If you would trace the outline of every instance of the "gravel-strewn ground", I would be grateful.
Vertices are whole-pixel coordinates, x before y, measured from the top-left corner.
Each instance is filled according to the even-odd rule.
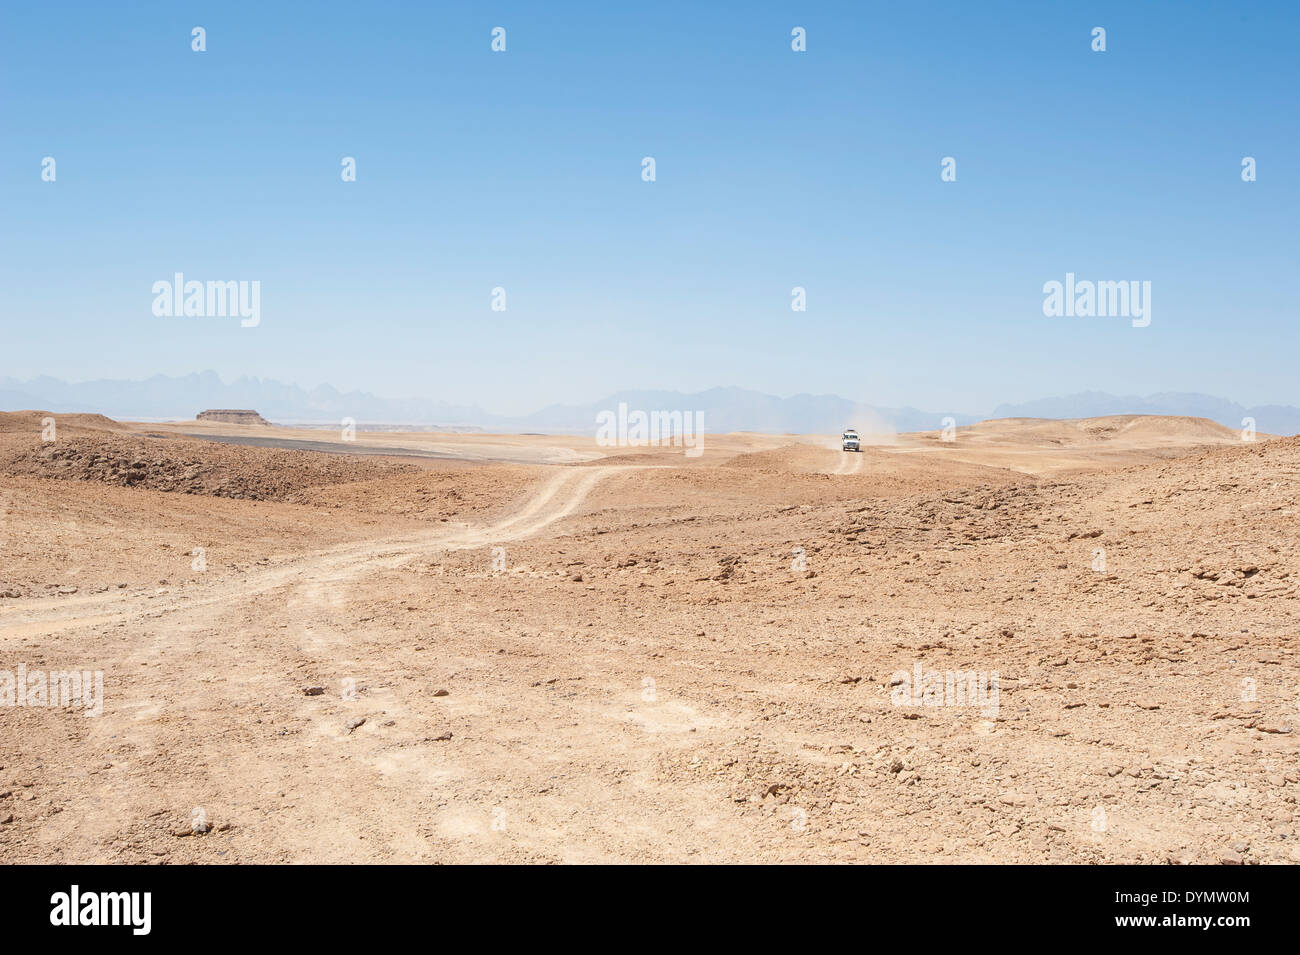
[[[117,480],[85,461],[131,458],[148,438],[87,428],[45,447],[0,441],[0,702],[6,670],[102,669],[104,714],[89,719],[70,708],[0,706],[0,862],[689,861],[1300,862],[1295,822],[1300,674],[1295,652],[1300,554],[1300,439],[1205,447],[1209,428],[1147,420],[1088,426],[1086,444],[1041,424],[983,424],[949,450],[871,449],[846,466],[842,454],[793,440],[716,439],[703,459],[635,452],[578,467],[421,464],[361,459],[158,439],[160,460],[209,474],[201,489]],[[917,668],[940,679],[924,706],[898,704]],[[954,700],[943,675],[978,674],[983,701]],[[220,494],[233,481],[267,500]]]

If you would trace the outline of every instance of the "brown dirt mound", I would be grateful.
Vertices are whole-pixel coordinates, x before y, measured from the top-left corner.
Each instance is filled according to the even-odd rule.
[[[610,455],[581,462],[577,466],[590,467],[604,467],[621,465],[640,466],[666,465],[671,466],[689,466],[700,463],[701,457],[687,458],[682,447],[659,449],[655,448]]]
[[[827,456],[819,449],[802,444],[792,443],[777,448],[739,454],[726,461],[722,466],[735,469],[779,472],[810,473],[825,470]]]
[[[101,414],[88,413],[56,414],[47,411],[29,410],[10,412],[0,412],[0,433],[24,433],[39,435],[44,428],[44,419],[53,417],[57,431],[65,430],[74,433],[84,431],[111,431],[124,432],[129,430],[126,426]]]
[[[57,442],[42,443],[35,434],[29,441],[0,443],[0,471],[17,475],[85,481],[163,491],[252,500],[289,500],[308,488],[374,479],[417,471],[413,465],[367,458],[176,440],[154,440],[103,434],[66,437],[61,433]]]
[[[1172,445],[1183,447],[1201,444],[1224,444],[1240,440],[1238,432],[1207,419],[1187,416],[1112,415],[1099,417],[1067,420],[1026,418],[991,419],[958,429],[958,442],[971,441],[996,445],[1079,448],[1108,444],[1146,447]],[[938,432],[918,436],[938,442]]]
[[[342,509],[354,513],[397,516],[425,521],[482,520],[528,495],[544,475],[539,469],[525,466],[502,466],[474,469],[473,479],[467,479],[464,465],[441,466],[440,462],[417,473],[396,476],[386,475],[375,479],[339,485],[321,485],[304,491],[294,497],[293,502],[319,508]]]

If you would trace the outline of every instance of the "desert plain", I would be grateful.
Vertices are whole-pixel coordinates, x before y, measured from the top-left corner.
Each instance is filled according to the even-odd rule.
[[[840,451],[837,436],[706,435],[698,457],[673,447],[599,448],[591,437],[362,431],[350,442],[334,431],[214,422],[142,423],[35,411],[0,414],[0,671],[102,671],[102,713],[70,706],[0,705],[0,863],[192,863],[501,862],[1300,863],[1296,808],[1300,670],[1295,653],[1300,557],[1300,438],[1243,437],[1205,419],[1129,416],[1067,421],[1010,418],[939,433],[875,437],[860,455]],[[899,698],[914,674],[979,674],[980,706],[941,693],[931,702]]]

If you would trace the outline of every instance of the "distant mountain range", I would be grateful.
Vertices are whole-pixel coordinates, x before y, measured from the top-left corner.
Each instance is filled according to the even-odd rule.
[[[695,393],[626,390],[584,405],[552,405],[525,416],[498,416],[474,406],[420,399],[392,400],[361,391],[341,392],[326,384],[309,390],[274,380],[242,377],[227,384],[213,371],[177,377],[156,376],[140,381],[105,380],[69,383],[45,376],[27,381],[0,377],[0,410],[36,409],[57,412],[97,412],[123,419],[185,420],[209,408],[247,408],[278,424],[337,424],[346,416],[363,425],[400,425],[514,432],[583,433],[595,431],[596,415],[626,402],[629,409],[701,412],[706,432],[832,433],[851,426],[868,433],[939,430],[949,416],[960,426],[991,417],[1078,418],[1130,413],[1204,417],[1240,429],[1244,418],[1254,418],[1257,431],[1287,435],[1300,433],[1300,408],[1277,405],[1246,407],[1225,399],[1197,393],[1167,393],[1138,397],[1092,392],[999,406],[989,414],[878,407],[833,395],[802,394],[783,398],[741,388],[723,387]]]
[[[242,377],[226,384],[213,370],[176,377],[157,375],[141,381],[105,380],[69,383],[45,376],[24,382],[0,377],[0,409],[33,408],[61,412],[94,411],[113,417],[167,420],[186,419],[210,408],[246,408],[256,410],[275,423],[335,423],[345,415],[363,422],[469,425],[489,416],[476,407],[421,400],[409,401],[384,399],[362,391],[341,392],[326,384],[309,390],[274,380]]]
[[[553,405],[515,421],[529,430],[548,432],[593,431],[597,413],[603,410],[617,410],[619,403],[626,403],[629,409],[693,411],[702,413],[706,432],[833,433],[850,426],[871,433],[940,429],[944,418],[952,416],[958,424],[974,423],[979,417],[955,412],[928,412],[910,408],[880,408],[836,396],[803,394],[782,398],[736,387],[723,387],[690,394],[674,391],[622,391],[585,405]]]

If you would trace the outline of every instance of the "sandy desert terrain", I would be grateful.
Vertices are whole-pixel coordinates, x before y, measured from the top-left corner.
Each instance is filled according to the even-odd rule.
[[[982,422],[944,443],[937,434],[901,435],[845,455],[833,436],[708,435],[699,458],[671,448],[598,448],[590,438],[373,432],[344,443],[336,433],[208,422],[130,425],[93,415],[57,415],[57,440],[42,441],[42,412],[0,413],[0,671],[103,671],[102,715],[89,717],[73,706],[0,706],[0,862],[1153,862],[1296,863],[1300,671],[1294,645],[1300,568],[1300,438],[1242,439],[1203,419],[1116,417],[1067,422],[1022,419]],[[937,697],[899,702],[917,671],[941,674]],[[980,706],[945,690],[944,674],[978,674]]]

